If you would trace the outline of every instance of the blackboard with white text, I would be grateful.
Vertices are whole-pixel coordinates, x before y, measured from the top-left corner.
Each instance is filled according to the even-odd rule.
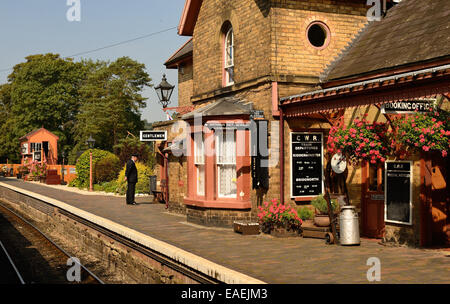
[[[397,161],[399,162],[386,162],[386,168],[385,172],[386,176],[385,181],[385,221],[403,224],[412,224],[411,213],[411,195],[412,163],[408,161],[404,162]]]

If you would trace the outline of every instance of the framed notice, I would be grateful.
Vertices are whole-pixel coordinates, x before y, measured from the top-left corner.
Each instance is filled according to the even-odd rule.
[[[412,180],[413,176],[412,171],[413,165],[412,161],[387,161],[385,164],[385,222],[412,225]]]
[[[323,164],[323,133],[314,133],[292,132],[290,136],[291,156],[290,154],[291,168],[291,198],[304,197],[311,197],[323,194],[324,187]]]

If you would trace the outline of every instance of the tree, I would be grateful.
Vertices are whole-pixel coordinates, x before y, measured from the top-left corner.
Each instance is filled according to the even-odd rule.
[[[42,127],[63,136],[66,142],[70,142],[72,138],[72,125],[80,107],[79,88],[86,77],[88,69],[84,63],[75,63],[70,59],[63,59],[57,54],[43,54],[27,56],[25,62],[15,65],[13,71],[8,77],[8,83],[1,86],[0,91],[0,123],[3,131],[0,135],[0,155],[12,158],[17,161],[19,156],[19,138],[33,130]]]
[[[85,84],[80,90],[82,103],[75,127],[76,137],[78,143],[85,141],[91,134],[96,140],[96,146],[106,150],[112,151],[114,146],[118,144],[120,139],[126,136],[128,131],[135,133],[144,126],[141,117],[140,109],[145,107],[145,99],[141,94],[142,90],[147,86],[151,86],[149,75],[145,71],[145,65],[139,63],[127,57],[122,57],[111,63],[103,63],[97,67],[97,69],[90,74]]]

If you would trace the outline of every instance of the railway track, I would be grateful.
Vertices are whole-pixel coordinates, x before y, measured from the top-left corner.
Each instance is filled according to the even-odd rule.
[[[0,262],[1,268],[6,270],[0,274],[0,282],[14,284],[52,283],[63,284],[105,284],[98,277],[54,242],[36,227],[17,213],[3,205],[0,205],[0,240],[1,238]]]

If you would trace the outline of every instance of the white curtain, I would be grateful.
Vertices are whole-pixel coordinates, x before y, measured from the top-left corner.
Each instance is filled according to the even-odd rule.
[[[216,141],[218,181],[218,187],[219,197],[236,197],[237,190],[236,185],[236,147],[235,130],[226,130],[223,132],[216,132]]]
[[[197,195],[204,196],[205,194],[205,174],[204,151],[203,134],[195,134],[194,137],[194,160],[197,170]]]

